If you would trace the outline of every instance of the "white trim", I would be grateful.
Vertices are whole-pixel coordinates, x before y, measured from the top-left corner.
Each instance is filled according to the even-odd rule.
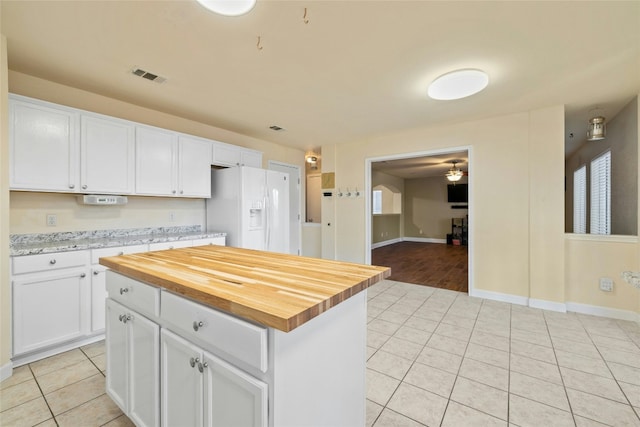
[[[371,245],[371,249],[374,249],[402,242],[404,240],[401,238],[394,238],[394,239],[378,242]]]
[[[552,301],[529,298],[529,302],[528,306],[534,308],[542,309],[550,311],[553,311],[565,313],[567,310],[566,304],[558,302]]]
[[[105,339],[105,334],[103,333],[88,338],[84,338],[70,342],[66,344],[40,351],[38,350],[34,351],[34,352],[16,356],[12,358],[13,366],[16,367],[52,356],[57,354],[96,342]]]
[[[614,235],[603,235],[585,234],[581,234],[565,233],[565,240],[585,241],[589,241],[607,243],[625,243],[638,244],[638,236]]]
[[[527,297],[515,295],[477,289],[471,290],[470,288],[469,295],[475,297],[491,300],[509,303],[518,305],[529,306],[529,298]]]
[[[11,377],[13,372],[13,364],[10,360],[9,362],[2,366],[0,366],[0,382]]]
[[[634,312],[634,311],[618,309],[572,302],[566,302],[567,311],[597,316],[637,322],[640,323],[640,313]]]
[[[416,242],[425,243],[432,243],[445,244],[447,243],[446,239],[429,238],[409,237],[404,237],[403,236],[402,241]]]

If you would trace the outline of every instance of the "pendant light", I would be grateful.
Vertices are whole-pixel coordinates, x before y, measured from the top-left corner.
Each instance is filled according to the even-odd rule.
[[[446,174],[446,178],[450,181],[452,182],[456,182],[460,180],[463,175],[463,173],[461,169],[457,167],[456,166],[457,161],[453,161],[452,163],[452,167],[450,168]]]
[[[606,130],[605,121],[605,117],[601,116],[597,116],[589,119],[589,124],[587,134],[587,141],[596,141],[605,139]]]
[[[255,6],[256,0],[195,0],[201,5],[207,9],[215,13],[227,16],[238,16],[247,13]]]

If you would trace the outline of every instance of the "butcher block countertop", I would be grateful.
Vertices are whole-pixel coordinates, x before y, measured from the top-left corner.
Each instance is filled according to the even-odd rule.
[[[163,288],[210,306],[285,332],[292,330],[379,281],[391,275],[389,268],[229,247],[211,245],[101,258],[100,263],[114,271],[136,280]]]

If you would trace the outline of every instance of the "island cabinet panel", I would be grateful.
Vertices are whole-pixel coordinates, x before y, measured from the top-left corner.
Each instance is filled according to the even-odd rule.
[[[129,308],[108,299],[106,304],[107,316],[107,337],[106,341],[107,361],[107,374],[106,389],[108,394],[116,403],[131,419],[138,426],[150,427],[159,425],[160,413],[159,409],[160,387],[159,369],[160,365],[160,326]]]
[[[157,288],[112,272],[108,269],[106,273],[107,281],[107,291],[110,298],[123,304],[132,309],[152,317],[158,317],[160,308],[160,290]]]

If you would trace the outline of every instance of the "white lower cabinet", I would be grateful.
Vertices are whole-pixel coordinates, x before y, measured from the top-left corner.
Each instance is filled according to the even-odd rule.
[[[106,305],[107,330],[106,334],[107,372],[106,390],[108,394],[121,409],[138,427],[159,425],[160,414],[159,407],[160,383],[159,375],[160,357],[159,351],[160,333],[160,328],[158,324],[153,322],[135,311],[108,298]]]
[[[161,373],[162,383],[162,423],[163,427],[185,426],[218,426],[223,427],[246,426],[262,427],[268,425],[268,388],[267,384],[253,377],[166,329],[161,330],[162,365]]]

